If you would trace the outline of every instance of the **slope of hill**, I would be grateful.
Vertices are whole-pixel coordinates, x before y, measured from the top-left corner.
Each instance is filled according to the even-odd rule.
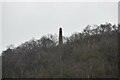
[[[120,27],[120,26],[113,25],[109,23],[105,23],[107,24],[102,24],[98,26],[88,26],[84,29],[82,33],[76,33],[67,38],[64,38],[65,41],[63,45],[59,46],[58,44],[57,46],[58,41],[56,41],[54,36],[53,35],[45,36],[38,40],[31,40],[20,45],[20,46],[13,48],[9,48],[5,51],[2,52],[3,65],[2,77],[5,78],[107,78],[113,78],[118,77],[118,35]]]

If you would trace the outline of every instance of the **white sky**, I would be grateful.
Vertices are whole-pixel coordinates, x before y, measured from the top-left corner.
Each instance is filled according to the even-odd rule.
[[[99,24],[107,22],[116,23],[117,25],[118,19],[118,3],[116,2],[70,2],[72,3],[66,2],[68,3],[62,2],[39,2],[6,2],[2,3],[2,9],[1,7],[0,10],[0,16],[2,13],[2,20],[0,21],[2,25],[2,40],[0,37],[0,39],[2,42],[0,45],[2,44],[2,50],[4,50],[8,45],[13,44],[16,46],[21,44],[21,43],[29,40],[33,37],[38,39],[43,35],[50,34],[48,33],[54,34],[58,34],[58,29],[60,26],[62,27],[64,32],[64,36],[69,36],[73,33],[75,32],[79,32],[89,24],[91,25],[95,24]]]
[[[120,0],[0,0],[0,1],[5,2],[118,2]]]

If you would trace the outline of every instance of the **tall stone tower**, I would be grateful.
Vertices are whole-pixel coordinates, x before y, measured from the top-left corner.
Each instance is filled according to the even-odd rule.
[[[62,28],[59,28],[59,45],[63,44],[62,32]]]

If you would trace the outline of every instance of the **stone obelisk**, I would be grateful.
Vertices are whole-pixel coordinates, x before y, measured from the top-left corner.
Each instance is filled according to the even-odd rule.
[[[63,44],[62,32],[62,28],[59,28],[59,45]]]
[[[60,78],[62,78],[63,68],[62,55],[63,51],[62,53],[62,47],[61,46],[63,43],[62,32],[62,28],[59,28],[59,44],[60,54],[59,58],[60,56],[59,60],[60,58],[60,65],[61,63],[60,68],[61,66],[60,71]]]

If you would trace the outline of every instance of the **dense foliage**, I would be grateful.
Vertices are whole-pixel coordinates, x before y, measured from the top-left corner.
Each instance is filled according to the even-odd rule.
[[[2,52],[3,65],[2,77],[5,78],[90,78],[88,77],[93,78],[113,77],[118,77],[118,34],[120,30],[120,25],[114,25],[110,23],[104,23],[106,24],[96,25],[92,25],[94,26],[89,25],[80,33],[75,33],[73,34],[69,37],[64,37],[64,44],[60,46],[58,45],[58,41],[56,36],[50,35],[44,36],[40,39],[36,40],[37,39],[33,39],[22,44],[16,47],[11,47],[11,46],[6,50]]]

